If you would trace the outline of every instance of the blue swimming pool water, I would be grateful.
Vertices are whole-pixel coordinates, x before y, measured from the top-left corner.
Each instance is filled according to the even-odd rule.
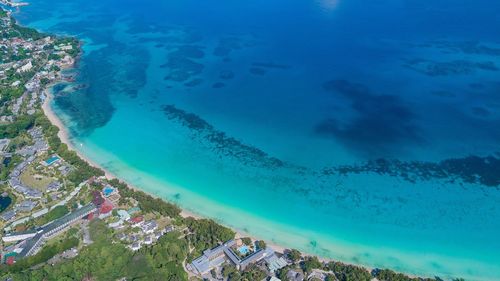
[[[375,267],[388,267],[404,272],[428,276],[461,277],[472,280],[500,280],[500,191],[499,145],[500,141],[500,41],[500,4],[488,0],[404,0],[369,1],[355,0],[317,0],[313,1],[257,0],[252,1],[90,0],[36,0],[17,15],[21,22],[46,31],[75,35],[84,41],[84,54],[78,66],[78,90],[73,92],[65,87],[54,89],[56,97],[53,107],[71,131],[72,140],[81,152],[122,178],[147,191],[176,202],[183,207],[269,241],[322,256]]]
[[[112,192],[113,194],[114,188],[107,186],[103,189],[103,193],[105,196],[109,196]]]
[[[244,245],[242,247],[241,245],[238,249],[238,250],[242,255],[246,255],[249,251],[249,250],[248,246]]]
[[[53,156],[49,158],[50,159],[45,160],[45,163],[48,165],[50,165],[59,160],[60,158],[56,156]]]

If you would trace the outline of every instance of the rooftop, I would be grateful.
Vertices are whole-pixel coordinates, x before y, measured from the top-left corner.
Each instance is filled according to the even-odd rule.
[[[10,210],[5,212],[1,215],[0,216],[1,219],[5,221],[9,221],[10,220],[14,217],[15,217],[16,213],[14,210]]]
[[[26,245],[20,254],[23,257],[32,254],[36,249],[34,248],[39,247],[43,239],[50,235],[55,230],[68,224],[74,220],[78,219],[90,212],[96,208],[94,204],[91,203],[78,209],[52,222],[47,225],[42,227],[38,230],[38,234],[31,238],[26,241]]]

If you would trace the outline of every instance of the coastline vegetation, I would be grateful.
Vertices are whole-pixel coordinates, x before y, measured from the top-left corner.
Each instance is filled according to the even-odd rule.
[[[47,117],[42,113],[37,116],[35,120],[35,125],[41,127],[47,139],[50,148],[50,152],[57,154],[72,166],[76,168],[68,175],[68,179],[76,185],[94,176],[103,176],[104,172],[100,169],[92,166],[78,156],[77,153],[69,149],[67,145],[63,143],[58,136],[59,128],[51,123]]]
[[[164,236],[156,244],[136,252],[131,251],[121,244],[110,242],[112,238],[112,231],[101,221],[95,220],[90,223],[90,232],[93,244],[82,249],[78,256],[70,261],[53,265],[46,264],[36,269],[27,270],[32,266],[46,261],[63,249],[75,246],[73,238],[56,246],[47,246],[38,254],[10,267],[1,268],[10,272],[9,276],[16,280],[116,280],[125,277],[129,280],[167,280],[176,281],[187,280],[187,275],[182,266],[182,261],[187,250],[187,244],[178,238],[179,233],[172,233]]]
[[[157,213],[163,216],[167,216],[176,219],[180,218],[181,209],[174,204],[168,202],[159,198],[156,198],[144,192],[130,188],[128,185],[116,179],[110,180],[110,184],[116,187],[119,191],[122,197],[121,198],[122,202],[128,198],[132,198],[138,202],[141,209],[145,212],[152,212]]]
[[[187,261],[190,262],[202,254],[204,250],[213,248],[218,245],[234,238],[235,232],[228,228],[216,223],[212,220],[206,219],[197,219],[189,217],[182,220],[183,224],[186,225],[189,231],[186,237],[187,239],[194,248],[194,249],[189,255]]]

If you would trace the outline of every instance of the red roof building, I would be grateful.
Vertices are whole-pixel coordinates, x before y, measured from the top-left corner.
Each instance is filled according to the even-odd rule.
[[[6,264],[9,265],[10,265],[14,264],[15,260],[15,257],[13,256],[9,256],[6,260]]]
[[[138,216],[136,217],[135,217],[129,220],[134,224],[137,224],[142,222],[143,220],[143,216]]]
[[[89,216],[88,214],[86,219],[90,221],[91,220],[94,218],[94,213],[90,213]]]
[[[103,204],[101,205],[100,210],[99,209],[100,214],[106,214],[112,211],[114,206],[112,204],[109,200],[105,200]]]

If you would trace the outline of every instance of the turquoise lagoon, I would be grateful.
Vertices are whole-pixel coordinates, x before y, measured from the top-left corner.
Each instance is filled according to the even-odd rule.
[[[84,42],[84,54],[75,72],[77,85],[59,85],[54,88],[55,99],[52,106],[69,130],[74,146],[89,158],[128,182],[146,191],[175,202],[186,209],[274,243],[324,257],[375,267],[386,267],[406,273],[447,278],[462,277],[468,280],[500,280],[500,274],[500,76],[499,5],[485,0],[386,1],[332,0],[303,1],[265,0],[246,1],[100,0],[51,1],[34,0],[16,15],[21,22],[44,31],[79,36]]]

